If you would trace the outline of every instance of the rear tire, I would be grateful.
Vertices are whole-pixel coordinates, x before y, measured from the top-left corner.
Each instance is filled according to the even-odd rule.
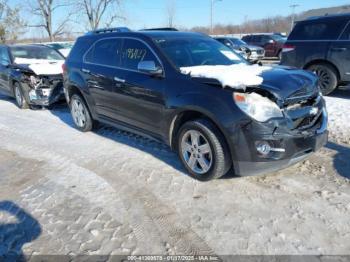
[[[307,69],[315,73],[319,78],[319,83],[321,91],[323,95],[327,95],[334,91],[337,87],[338,83],[338,79],[336,70],[331,66],[327,64],[321,63],[319,64],[315,64],[308,67]]]
[[[209,121],[205,119],[197,119],[197,120],[186,122],[180,129],[178,133],[177,140],[178,155],[184,166],[192,178],[202,181],[207,181],[219,178],[225,175],[232,165],[229,152],[224,139],[218,129]]]
[[[71,97],[70,102],[70,108],[72,117],[74,122],[77,129],[83,132],[88,132],[92,130],[93,128],[93,121],[91,117],[91,115],[87,106],[84,100],[80,95],[76,94],[75,94]]]
[[[23,94],[23,91],[19,83],[17,82],[15,82],[13,86],[13,91],[15,98],[17,107],[21,109],[29,109],[29,105],[26,100]]]
[[[278,54],[277,56],[280,62],[282,59],[282,51],[281,49],[278,53]]]

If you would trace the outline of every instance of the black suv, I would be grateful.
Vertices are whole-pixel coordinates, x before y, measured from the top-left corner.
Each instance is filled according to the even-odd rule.
[[[82,131],[91,131],[96,121],[111,125],[163,141],[178,152],[179,156],[185,167],[192,176],[200,180],[207,180],[223,176],[232,167],[237,175],[250,175],[282,168],[303,159],[324,145],[327,140],[327,116],[324,101],[318,87],[316,75],[302,70],[283,68],[263,68],[258,65],[249,65],[228,48],[210,37],[198,33],[163,31],[119,32],[115,30],[93,32],[78,38],[64,66],[64,90],[76,127]],[[260,84],[247,86],[219,83],[220,77],[212,78],[198,76],[194,73],[186,74],[185,69],[194,71],[204,69],[204,73],[217,72],[226,73],[231,71],[242,77],[252,71],[264,71],[256,79],[263,79]],[[238,77],[232,77],[231,82],[236,81]]]
[[[281,64],[310,70],[316,73],[320,80],[320,85],[322,92],[326,95],[334,91],[339,84],[350,82],[350,23],[350,14],[336,15],[310,18],[306,20],[298,22],[289,36],[283,50],[283,54]]]
[[[10,96],[15,97],[18,107],[24,109],[33,106],[48,106],[64,98],[63,89],[63,85],[62,66],[64,62],[64,57],[54,49],[41,45],[0,45],[0,91]]]

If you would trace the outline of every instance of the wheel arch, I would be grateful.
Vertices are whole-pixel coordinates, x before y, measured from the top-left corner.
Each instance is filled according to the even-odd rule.
[[[306,64],[304,65],[303,69],[307,70],[310,66],[318,64],[324,64],[328,65],[334,69],[337,75],[337,78],[339,82],[340,80],[340,75],[341,77],[339,69],[336,66],[336,65],[329,61],[324,59],[317,59],[310,61]]]
[[[77,94],[82,97],[87,106],[89,111],[90,111],[91,115],[94,120],[97,120],[97,115],[95,110],[94,107],[91,102],[85,94],[77,85],[71,84],[66,87],[68,99],[66,97],[68,105],[70,105],[70,101],[72,96],[75,94]]]
[[[185,109],[177,113],[173,118],[172,118],[169,130],[169,135],[168,142],[170,146],[173,150],[177,150],[177,146],[176,139],[178,132],[183,124],[189,121],[201,118],[206,119],[212,123],[217,129],[224,140],[230,159],[231,159],[232,154],[228,141],[228,136],[225,135],[225,133],[218,122],[216,121],[215,121],[214,117],[209,114],[211,113],[204,112],[200,110],[196,109]]]

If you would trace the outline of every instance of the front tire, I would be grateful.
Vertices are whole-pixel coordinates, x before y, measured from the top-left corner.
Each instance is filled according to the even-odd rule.
[[[308,71],[309,70],[313,72],[318,76],[320,88],[323,95],[327,95],[334,91],[338,85],[338,81],[337,74],[335,70],[332,66],[325,64],[321,63],[319,64],[315,64],[308,67]]]
[[[16,102],[16,105],[21,109],[28,109],[29,107],[29,105],[26,100],[23,94],[23,93],[22,89],[19,83],[15,82],[13,86],[13,90]]]
[[[88,132],[92,130],[93,126],[93,121],[90,114],[89,110],[84,100],[80,95],[76,94],[75,94],[71,97],[70,104],[70,108],[72,117],[75,124],[77,128],[78,129],[83,132]]]
[[[178,153],[181,161],[191,177],[201,181],[206,181],[219,178],[225,175],[231,167],[231,161],[226,144],[221,134],[215,126],[209,121],[205,119],[199,119],[185,123],[180,129],[177,138]]]

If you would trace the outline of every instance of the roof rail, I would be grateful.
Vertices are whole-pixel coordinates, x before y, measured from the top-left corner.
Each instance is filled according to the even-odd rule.
[[[166,27],[162,28],[155,28],[143,29],[139,31],[178,31],[178,29],[169,27]]]
[[[130,32],[131,30],[129,28],[125,27],[116,27],[114,28],[109,28],[99,29],[92,31],[91,31],[86,34],[99,34],[104,33],[121,32]]]

